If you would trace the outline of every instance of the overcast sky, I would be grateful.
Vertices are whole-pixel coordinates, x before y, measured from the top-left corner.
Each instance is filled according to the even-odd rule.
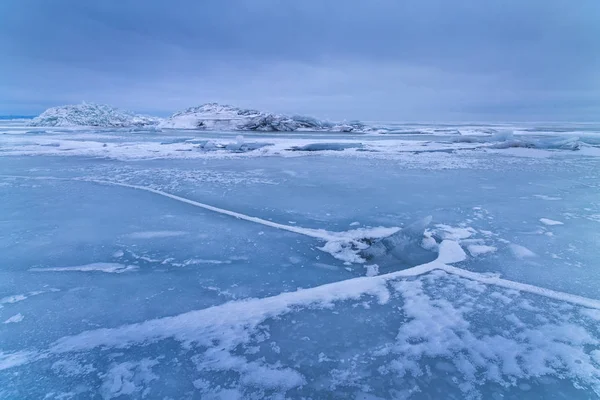
[[[408,121],[600,120],[600,0],[285,0],[106,0],[102,1],[60,0],[0,0],[0,114],[36,114],[50,106],[88,101],[108,104],[135,111],[165,115],[186,107],[214,101],[277,112],[310,114],[321,118]]]

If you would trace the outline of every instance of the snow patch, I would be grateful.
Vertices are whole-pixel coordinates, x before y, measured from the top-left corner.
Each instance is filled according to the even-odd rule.
[[[215,264],[213,265],[222,264],[231,264],[232,260],[224,260],[202,259],[189,259],[181,263],[170,263],[174,266],[182,267],[191,265],[208,264]]]
[[[450,240],[443,240],[439,245],[439,254],[436,261],[441,263],[448,264],[464,261],[467,257],[466,254],[458,242]]]
[[[138,270],[138,266],[120,264],[116,263],[92,263],[86,265],[67,267],[60,267],[38,268],[30,268],[29,271],[42,272],[96,272],[96,271],[108,273],[121,273],[133,271]]]
[[[457,241],[469,238],[477,231],[471,227],[453,227],[448,225],[442,224],[435,224],[436,228],[438,228],[438,232],[441,238],[449,240]]]
[[[467,249],[471,255],[475,257],[481,255],[496,252],[497,248],[493,246],[482,245],[478,245],[474,244],[473,245],[469,245],[468,244]]]
[[[377,264],[373,264],[371,265],[365,265],[366,272],[366,276],[369,277],[375,276],[379,274],[379,267]]]
[[[5,297],[1,299],[0,300],[0,306],[3,304],[9,303],[13,303],[17,302],[22,301],[28,298],[28,296],[21,294],[17,294],[19,295],[13,295]]]
[[[25,317],[21,314],[19,313],[15,315],[14,315],[6,320],[5,319],[4,324],[15,323],[21,322],[24,318]]]
[[[106,374],[102,375],[103,381],[101,388],[102,395],[104,399],[111,399],[123,396],[133,396],[140,391],[141,397],[146,397],[149,391],[144,390],[150,382],[159,378],[152,372],[152,368],[158,364],[158,360],[147,358],[135,362],[128,361],[121,363],[112,365]]]
[[[529,258],[536,257],[537,255],[526,247],[516,244],[511,244],[510,243],[509,248],[515,257],[523,259],[524,258]]]
[[[0,371],[11,368],[26,364],[33,361],[37,359],[39,355],[37,352],[21,351],[16,352],[12,353],[5,353],[0,350]]]
[[[562,222],[546,218],[540,218],[539,221],[543,224],[548,226],[563,225],[564,223]]]
[[[551,201],[555,201],[562,200],[562,198],[554,196],[542,195],[537,194],[533,196],[535,197],[544,200]]]
[[[48,289],[35,291],[32,291],[25,294],[20,294],[8,296],[0,299],[0,309],[4,307],[3,304],[10,304],[18,302],[25,300],[30,297],[50,292],[56,292],[60,290],[55,288]]]

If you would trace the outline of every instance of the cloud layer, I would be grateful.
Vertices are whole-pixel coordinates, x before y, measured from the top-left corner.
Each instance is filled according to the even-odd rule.
[[[164,114],[189,106],[213,100],[281,112],[296,112],[337,119],[433,121],[450,120],[597,120],[600,110],[600,1],[582,0],[576,3],[560,0],[501,1],[393,0],[306,0],[299,2],[272,0],[232,0],[116,1],[86,2],[71,0],[4,0],[0,6],[0,113],[37,113],[48,106],[83,101],[103,102],[137,111]]]

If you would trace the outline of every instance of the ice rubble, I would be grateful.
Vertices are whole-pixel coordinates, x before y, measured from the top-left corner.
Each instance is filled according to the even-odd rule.
[[[393,234],[389,236],[373,242],[366,242],[370,246],[364,249],[360,250],[359,255],[364,259],[370,261],[375,261],[380,264],[391,264],[390,263],[397,264],[399,260],[403,267],[418,265],[433,261],[437,255],[433,250],[438,246],[432,246],[431,250],[423,248],[422,243],[425,230],[431,222],[432,217],[428,216],[413,223]]]
[[[31,121],[31,126],[54,126],[61,127],[84,126],[107,127],[139,127],[152,126],[158,124],[159,118],[135,114],[131,112],[122,110],[106,105],[90,103],[82,103],[74,105],[67,105],[49,108]]]
[[[318,120],[312,117],[300,116],[288,116],[263,112],[250,109],[244,109],[228,105],[223,105],[216,103],[207,103],[200,106],[191,107],[183,111],[177,112],[159,124],[159,127],[169,129],[187,129],[210,130],[237,131],[296,131],[300,130],[311,131],[358,132],[374,131],[373,129],[358,122],[354,122],[337,124]]]
[[[513,130],[504,130],[498,132],[491,136],[461,136],[453,139],[453,143],[474,143],[489,144],[489,148],[496,149],[523,148],[532,149],[557,150],[563,150],[576,151],[589,145],[581,141],[579,137],[559,138],[542,138],[538,139],[523,137],[524,136],[515,137]]]

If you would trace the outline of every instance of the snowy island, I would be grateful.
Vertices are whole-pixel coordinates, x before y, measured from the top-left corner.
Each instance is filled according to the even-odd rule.
[[[209,103],[177,112],[165,119],[137,114],[115,108],[110,106],[90,103],[77,104],[50,108],[32,120],[32,126],[47,126],[70,127],[84,126],[105,127],[142,127],[153,126],[163,129],[181,129],[211,131],[259,131],[278,132],[301,131],[349,132],[376,132],[377,130],[356,121],[347,123],[336,123],[303,116],[289,116],[264,112],[215,103]]]
[[[37,117],[32,120],[31,126],[40,126],[73,127],[82,126],[107,127],[139,127],[156,125],[160,122],[160,118],[141,115],[111,107],[112,106],[90,103],[81,103],[83,104],[61,106],[49,108]]]
[[[208,103],[197,107],[192,107],[174,114],[159,124],[160,128],[183,129],[216,130],[285,132],[302,130],[307,131],[359,132],[373,131],[373,128],[365,126],[359,122],[343,123],[334,123],[304,116],[289,116],[258,111],[250,109],[244,109],[227,105],[221,105],[217,103]]]

